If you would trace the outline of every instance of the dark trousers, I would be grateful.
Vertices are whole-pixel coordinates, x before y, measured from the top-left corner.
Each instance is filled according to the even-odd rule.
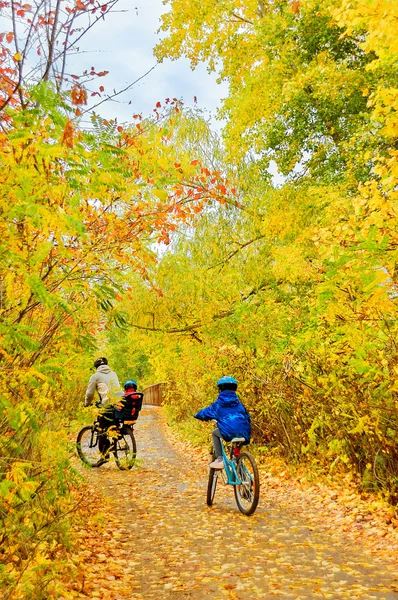
[[[222,437],[218,428],[217,428],[213,430],[212,435],[212,440],[215,452],[216,458],[222,457],[221,438]]]
[[[99,425],[102,431],[101,432],[98,440],[99,450],[103,456],[106,456],[109,450],[110,446],[110,440],[107,434],[108,430],[113,424],[113,407],[109,407],[104,410],[98,417]]]

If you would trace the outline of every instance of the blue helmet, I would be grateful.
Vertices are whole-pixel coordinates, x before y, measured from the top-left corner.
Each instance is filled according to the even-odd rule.
[[[217,386],[220,391],[229,390],[231,390],[236,391],[238,384],[238,382],[232,377],[228,376],[224,376],[217,382]]]
[[[127,391],[129,389],[134,389],[136,392],[137,388],[137,383],[133,380],[127,380],[123,385],[125,391]]]

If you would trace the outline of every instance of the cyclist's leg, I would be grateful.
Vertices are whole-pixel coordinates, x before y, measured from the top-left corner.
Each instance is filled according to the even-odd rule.
[[[113,424],[113,406],[104,410],[99,416],[99,425],[102,431],[99,437],[98,443],[100,452],[105,459],[109,458],[109,450],[111,443],[108,434],[108,430]]]
[[[216,458],[210,465],[211,468],[216,469],[223,468],[224,464],[222,455],[221,436],[220,432],[218,428],[215,428],[212,433],[212,439]]]
[[[122,409],[114,408],[113,417],[115,425],[116,425],[119,427],[121,427],[123,423],[124,419],[124,413]]]
[[[212,435],[212,439],[213,445],[215,452],[216,458],[218,458],[222,457],[221,438],[221,434],[219,428],[217,428],[213,430]]]

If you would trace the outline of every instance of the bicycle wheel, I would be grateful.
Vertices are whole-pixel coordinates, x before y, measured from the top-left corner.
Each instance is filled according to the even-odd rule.
[[[80,458],[84,463],[92,467],[96,467],[103,462],[99,447],[98,431],[91,426],[85,426],[79,433],[77,437],[76,444],[77,451]]]
[[[208,483],[207,490],[207,505],[212,507],[216,489],[219,472],[219,470],[210,468],[209,473]]]
[[[260,489],[258,469],[254,457],[248,452],[242,452],[237,459],[237,472],[242,484],[234,486],[235,499],[238,507],[241,512],[248,516],[254,513],[258,505]]]
[[[135,438],[133,432],[130,428],[125,427],[122,430],[119,437],[114,441],[114,446],[113,451],[118,469],[125,470],[131,469],[134,465],[137,451]]]
[[[213,504],[217,483],[219,473],[220,472],[216,469],[209,468],[209,473],[207,491],[207,496],[206,501],[208,506],[212,506]],[[214,448],[210,450],[211,461],[215,460],[216,456],[215,455]]]

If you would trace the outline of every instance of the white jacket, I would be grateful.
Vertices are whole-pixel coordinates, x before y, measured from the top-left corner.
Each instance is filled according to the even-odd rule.
[[[84,406],[88,406],[92,404],[94,399],[95,393],[97,391],[101,398],[101,402],[104,407],[111,399],[115,399],[123,395],[116,373],[112,371],[108,365],[100,365],[97,369],[95,374],[93,374],[90,378],[85,396]]]

